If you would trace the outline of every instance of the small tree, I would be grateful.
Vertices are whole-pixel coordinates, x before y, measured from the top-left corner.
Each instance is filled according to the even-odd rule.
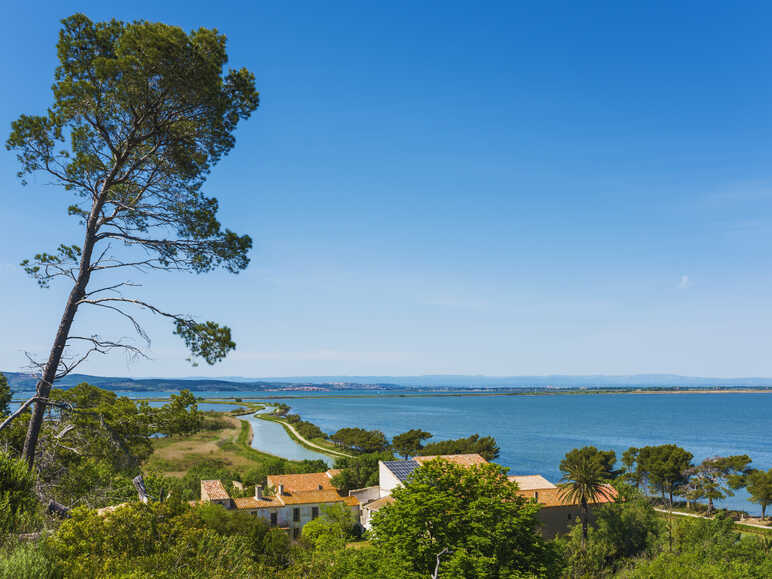
[[[0,537],[3,533],[16,531],[19,527],[21,521],[32,513],[37,503],[34,491],[34,475],[23,460],[14,458],[0,451]]]
[[[750,495],[750,500],[760,505],[762,510],[762,522],[765,518],[766,512],[766,508],[772,501],[772,469],[765,471],[759,470],[753,470],[748,473],[746,477],[746,488]]]
[[[607,498],[611,496],[611,491],[607,484],[614,475],[613,467],[615,460],[614,451],[600,451],[592,445],[568,452],[560,464],[560,469],[563,475],[561,482],[561,495],[567,500],[579,504],[582,512],[582,549],[586,547],[589,519],[589,503],[596,503],[602,498]]]
[[[217,219],[218,201],[201,191],[211,167],[235,145],[234,132],[240,120],[247,119],[259,104],[253,75],[245,69],[222,72],[227,59],[224,35],[202,28],[188,34],[178,27],[142,21],[127,23],[115,21],[95,23],[80,13],[63,20],[57,48],[60,63],[55,72],[54,103],[42,116],[21,115],[13,124],[6,148],[16,151],[21,167],[19,177],[40,172],[76,197],[68,212],[79,220],[83,233],[81,244],[62,244],[54,253],[40,253],[21,264],[42,288],[61,277],[72,285],[46,361],[31,361],[40,372],[36,395],[27,404],[35,403],[24,446],[24,456],[32,464],[48,397],[54,383],[83,363],[93,352],[106,353],[120,348],[132,355],[143,355],[143,349],[130,342],[105,338],[90,332],[70,333],[79,309],[85,306],[122,316],[146,342],[148,337],[135,313],[138,308],[169,319],[195,358],[213,365],[235,347],[229,328],[210,322],[198,322],[188,315],[166,311],[141,298],[122,293],[137,285],[119,274],[126,269],[204,273],[220,266],[235,273],[247,267],[251,239],[223,228]],[[90,284],[101,278],[97,288]]]
[[[418,429],[412,429],[404,433],[394,436],[392,440],[392,449],[405,458],[417,455],[422,448],[422,442],[432,437],[431,433]]]
[[[700,494],[702,498],[708,498],[708,515],[714,511],[714,501],[735,495],[733,491],[744,485],[744,478],[747,473],[751,458],[747,455],[735,455],[726,457],[714,457],[705,459],[695,468],[688,471],[692,478],[692,483],[696,490],[695,494]]]

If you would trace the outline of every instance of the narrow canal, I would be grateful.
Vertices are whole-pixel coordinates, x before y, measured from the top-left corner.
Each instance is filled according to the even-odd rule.
[[[333,459],[323,454],[308,449],[295,442],[288,434],[281,424],[256,418],[252,415],[239,417],[250,422],[252,428],[253,436],[251,446],[257,450],[292,460],[309,460],[320,459],[332,467]],[[272,411],[271,407],[267,408],[260,412]]]

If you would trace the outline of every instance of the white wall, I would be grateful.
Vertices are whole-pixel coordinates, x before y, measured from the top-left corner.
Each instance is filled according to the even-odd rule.
[[[383,461],[379,461],[379,477],[380,497],[382,497],[390,495],[393,489],[402,485],[401,481],[386,467]]]

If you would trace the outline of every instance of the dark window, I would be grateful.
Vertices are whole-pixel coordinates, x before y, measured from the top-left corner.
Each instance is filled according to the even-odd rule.
[[[318,518],[319,514],[319,508],[317,507],[312,507],[312,519],[314,519]]]
[[[535,491],[534,493],[534,497],[537,502],[538,500],[538,491]]]
[[[293,538],[296,539],[299,537],[300,533],[300,528],[293,528]]]
[[[572,513],[568,513],[567,517],[569,521],[570,520],[571,520],[572,515],[570,514]]]
[[[300,508],[294,508],[293,511],[293,521],[297,522],[300,521]]]
[[[270,525],[273,527],[277,525],[277,513],[271,513],[270,516]]]

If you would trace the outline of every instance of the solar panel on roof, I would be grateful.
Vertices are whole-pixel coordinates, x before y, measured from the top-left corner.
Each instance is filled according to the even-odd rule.
[[[405,460],[403,461],[385,461],[384,463],[389,470],[402,482],[405,482],[411,473],[420,466],[415,460]]]

